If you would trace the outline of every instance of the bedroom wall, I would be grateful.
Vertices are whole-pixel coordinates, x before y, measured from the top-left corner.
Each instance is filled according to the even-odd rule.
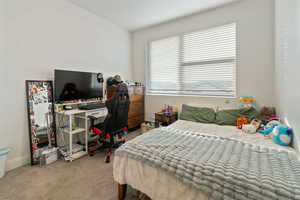
[[[4,76],[4,70],[3,66],[4,64],[4,52],[5,44],[4,46],[5,38],[4,29],[5,24],[4,19],[4,1],[2,0],[0,0],[0,80],[2,80]],[[0,91],[2,91],[3,87],[3,85],[0,85]],[[1,95],[0,97],[2,97]]]
[[[272,106],[275,104],[274,97],[274,34],[274,0],[245,0],[240,2],[232,4],[213,10],[179,19],[173,21],[134,32],[132,37],[133,39],[132,53],[133,67],[133,78],[137,81],[145,82],[145,48],[148,41],[174,35],[180,33],[198,30],[233,22],[237,22],[238,34],[237,33],[238,42],[237,87],[238,96],[245,95],[251,95],[255,97],[260,105],[267,105]],[[153,113],[160,110],[164,104],[176,105],[179,106],[184,103],[202,105],[218,105],[222,107],[231,107],[235,106],[235,99],[226,98],[192,97],[166,96],[148,95],[146,98],[146,118],[150,121],[153,117]]]
[[[276,62],[275,75],[276,73],[276,103],[281,118],[294,129],[295,137],[295,142],[294,146],[300,151],[300,109],[298,105],[300,101],[300,95],[299,90],[297,87],[299,83],[300,67],[300,61],[299,57],[300,53],[300,4],[299,0],[290,0],[288,1],[276,0],[275,9],[275,17],[276,21],[275,28]]]
[[[119,74],[125,79],[131,79],[131,65],[130,61],[131,37],[129,32],[122,29],[102,18],[96,16],[64,0],[53,0],[49,1],[31,0],[22,1],[16,0],[0,0],[1,5],[0,18],[0,48],[5,47],[5,50],[1,55],[0,64],[1,75],[0,79],[1,95],[1,101],[0,108],[1,112],[0,121],[1,128],[0,135],[0,147],[9,147],[13,150],[9,155],[9,159],[7,165],[7,169],[11,169],[27,163],[29,163],[29,142],[25,93],[25,80],[39,80],[52,79],[54,68],[84,71],[99,72],[103,72],[106,77],[115,74]],[[3,44],[3,35],[5,35],[5,46]]]

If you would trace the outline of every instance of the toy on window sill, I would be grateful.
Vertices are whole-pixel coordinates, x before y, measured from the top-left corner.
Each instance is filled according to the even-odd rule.
[[[256,102],[252,96],[241,96],[239,99],[239,101],[237,107],[240,108],[252,108],[250,107],[256,108],[257,106],[256,107]]]

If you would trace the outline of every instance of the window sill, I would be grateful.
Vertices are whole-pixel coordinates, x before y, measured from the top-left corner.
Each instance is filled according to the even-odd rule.
[[[218,95],[220,96],[216,95],[208,95],[192,94],[174,94],[168,93],[170,94],[164,93],[146,93],[146,96],[161,96],[178,97],[185,97],[202,98],[211,98],[228,99],[235,99],[238,97],[234,96],[226,96]]]

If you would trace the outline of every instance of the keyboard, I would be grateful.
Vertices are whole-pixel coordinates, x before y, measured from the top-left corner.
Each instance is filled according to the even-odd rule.
[[[79,106],[79,109],[84,110],[91,110],[98,109],[106,107],[104,103],[101,103],[97,104],[90,104],[82,106]]]
[[[106,117],[108,115],[108,111],[107,108],[100,108],[102,109],[98,109],[93,111],[89,111],[87,112],[87,116],[88,118],[97,119]]]

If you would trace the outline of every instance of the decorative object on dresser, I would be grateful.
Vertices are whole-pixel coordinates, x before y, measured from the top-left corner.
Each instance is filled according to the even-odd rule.
[[[178,114],[177,112],[173,112],[169,113],[157,112],[159,113],[155,113],[155,122],[161,123],[163,127],[164,126],[167,126],[173,123],[178,120]]]
[[[139,127],[144,121],[144,90],[145,92],[144,86],[140,85],[128,85],[128,89],[130,101],[129,111],[128,118],[128,127],[129,129],[133,129]],[[118,88],[114,85],[110,85],[112,86],[107,86],[107,96],[108,100],[116,91],[116,88]]]

